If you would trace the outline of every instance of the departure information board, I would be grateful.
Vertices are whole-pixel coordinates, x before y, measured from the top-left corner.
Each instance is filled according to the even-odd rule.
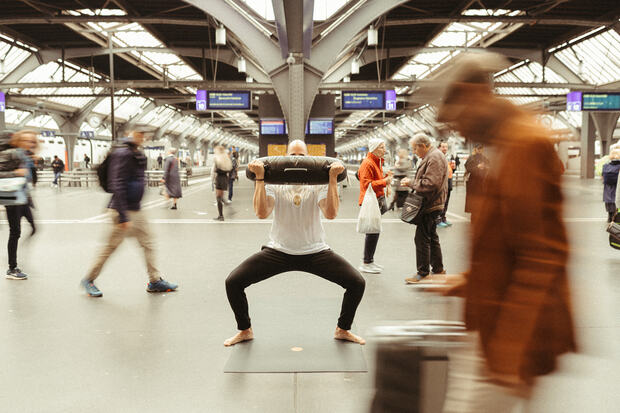
[[[313,119],[309,119],[306,134],[314,134],[329,135],[333,134],[333,119]]]
[[[207,91],[207,107],[211,110],[251,110],[251,95],[250,91]]]
[[[251,91],[215,91],[197,90],[196,95],[196,110],[200,111],[213,110],[251,110]]]
[[[620,111],[620,93],[606,93],[584,92],[582,94],[582,110],[587,111]]]
[[[281,135],[285,134],[285,121],[282,119],[260,119],[260,131],[261,135]]]
[[[396,110],[396,94],[395,90],[387,90],[383,91],[342,91],[341,96],[341,110]]]
[[[342,91],[341,100],[341,106],[342,110],[385,110],[385,91]]]

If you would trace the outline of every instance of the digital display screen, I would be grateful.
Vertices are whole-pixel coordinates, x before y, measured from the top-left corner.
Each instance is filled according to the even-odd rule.
[[[582,92],[582,110],[597,111],[620,111],[620,93],[596,93]]]
[[[260,119],[260,135],[284,135],[286,130],[285,125],[285,121],[282,119]]]
[[[207,109],[207,105],[206,90],[197,90],[196,95],[196,110],[199,111],[206,111]]]
[[[341,98],[341,106],[342,110],[385,110],[385,91],[342,91]]]
[[[333,134],[333,119],[309,119],[306,134],[314,134],[329,135]]]
[[[581,111],[582,109],[582,92],[576,91],[575,92],[571,92],[567,94],[566,101],[566,110],[569,111]]]
[[[251,95],[250,91],[207,91],[207,108],[210,110],[251,110]]]
[[[391,111],[396,110],[396,91],[394,90],[386,90],[385,93],[385,110]]]

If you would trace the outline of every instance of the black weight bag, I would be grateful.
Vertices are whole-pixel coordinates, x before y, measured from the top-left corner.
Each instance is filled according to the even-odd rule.
[[[335,162],[340,162],[338,159],[329,157],[309,156],[271,156],[256,159],[263,162],[265,171],[264,180],[266,184],[273,184],[296,185],[300,184],[317,185],[324,185],[329,183],[329,169],[331,164]],[[246,177],[251,180],[256,180],[255,174],[246,167]],[[338,182],[345,180],[347,176],[346,166],[344,171],[338,175]]]

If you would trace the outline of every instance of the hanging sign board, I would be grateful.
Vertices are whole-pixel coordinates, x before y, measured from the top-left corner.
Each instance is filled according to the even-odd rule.
[[[341,96],[341,110],[396,110],[396,94],[395,90],[387,90],[383,91],[342,91]]]
[[[210,110],[251,110],[251,91],[207,91],[207,108]]]
[[[206,90],[197,90],[196,95],[196,110],[199,111],[206,111],[207,109],[207,105]]]
[[[5,112],[6,106],[6,100],[4,92],[0,92],[0,112]]]
[[[620,111],[620,93],[614,93],[582,92],[582,110],[587,111]]]

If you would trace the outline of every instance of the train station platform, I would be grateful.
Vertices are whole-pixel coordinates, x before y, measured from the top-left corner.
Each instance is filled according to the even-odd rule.
[[[360,348],[368,367],[367,372],[283,373],[224,373],[224,369],[233,349],[221,344],[237,330],[223,284],[230,271],[267,241],[270,220],[257,220],[252,210],[252,184],[243,177],[234,189],[233,203],[225,208],[225,223],[213,221],[217,213],[210,178],[191,180],[176,210],[170,210],[155,188],[148,188],[144,202],[157,243],[158,263],[165,278],[180,285],[177,292],[151,296],[145,290],[147,279],[141,251],[132,239],[125,242],[107,263],[97,283],[104,295],[100,300],[87,297],[79,286],[103,240],[107,224],[105,208],[109,195],[98,189],[37,187],[33,194],[38,232],[30,239],[28,224],[23,220],[19,254],[20,267],[30,275],[26,282],[0,280],[0,355],[0,410],[7,412],[182,412],[359,413],[368,411],[373,394],[374,348],[372,341]],[[601,182],[567,177],[564,182],[566,223],[571,241],[570,273],[580,354],[564,356],[559,371],[545,378],[534,397],[533,411],[605,412],[618,407],[617,396],[620,319],[620,255],[607,245]],[[401,222],[396,212],[386,213],[375,259],[386,267],[382,274],[364,274],[366,291],[355,320],[354,331],[365,337],[371,328],[387,320],[460,319],[459,299],[434,296],[402,281],[415,272],[414,227]],[[331,341],[343,290],[319,278],[303,273],[285,273],[247,289],[250,308],[262,309],[254,314],[256,342],[269,340],[262,331],[281,329],[299,332],[305,326],[316,326],[315,316],[330,307],[333,318],[315,331]],[[336,220],[324,222],[328,245],[357,267],[362,261],[363,235],[356,233],[358,185],[352,176],[351,185],[343,190],[340,212]],[[438,230],[447,269],[449,273],[467,270],[469,218],[463,212],[465,188],[459,185],[452,194],[449,218],[454,226]],[[6,239],[9,231],[4,219],[0,231]],[[292,347],[308,345],[291,337]]]

